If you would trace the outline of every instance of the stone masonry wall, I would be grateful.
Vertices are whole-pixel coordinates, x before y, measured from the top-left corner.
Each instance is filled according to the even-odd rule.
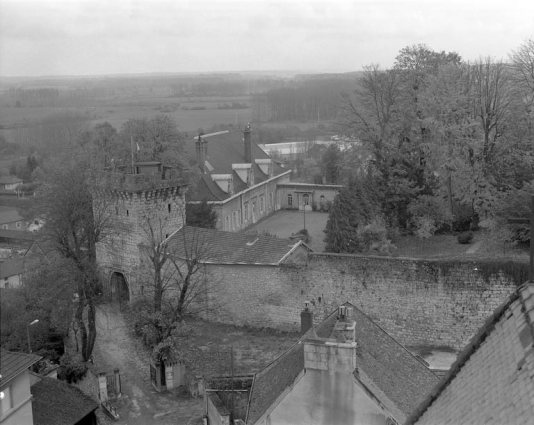
[[[97,262],[102,273],[105,291],[109,290],[108,286],[110,277],[113,272],[121,272],[128,283],[131,299],[141,291],[138,284],[140,259],[139,245],[157,241],[161,242],[184,224],[185,204],[183,182],[172,173],[168,173],[164,179],[156,175],[133,175],[104,172],[96,176],[89,176],[88,179],[93,197],[93,207],[95,214],[104,217],[110,223],[105,240],[97,244]],[[150,235],[149,226],[154,232],[154,236]]]
[[[373,257],[333,254],[310,254],[307,266],[296,267],[238,266],[209,266],[211,272],[220,279],[224,289],[219,299],[222,303],[216,311],[211,313],[211,319],[233,324],[296,330],[300,329],[300,313],[306,300],[310,300],[316,325],[343,302],[350,301],[404,345],[422,345],[445,346],[461,349],[490,315],[515,289],[518,284],[513,277],[501,272],[484,273],[480,265],[472,262],[449,263],[402,258]]]

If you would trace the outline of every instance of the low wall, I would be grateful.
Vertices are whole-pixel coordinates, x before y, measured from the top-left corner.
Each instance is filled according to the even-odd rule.
[[[450,262],[388,257],[371,257],[337,254],[310,254],[307,266],[209,266],[214,274],[221,277],[224,292],[218,299],[221,304],[211,319],[233,324],[276,328],[296,331],[300,329],[300,313],[306,300],[310,300],[315,323],[319,323],[341,303],[349,301],[371,318],[404,345],[446,346],[460,350],[496,308],[522,283],[527,280],[527,264],[484,262]]]

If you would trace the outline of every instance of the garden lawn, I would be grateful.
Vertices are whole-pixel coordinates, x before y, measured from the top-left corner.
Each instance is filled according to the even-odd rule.
[[[303,211],[297,211],[281,210],[261,221],[253,226],[249,227],[246,231],[251,231],[255,230],[260,233],[267,232],[272,235],[275,235],[281,238],[288,238],[293,234],[304,228],[304,218],[306,222],[306,227],[311,237],[310,246],[317,252],[323,252],[325,244],[323,240],[325,236],[324,231],[328,218],[328,214],[318,212],[306,211],[305,216]]]

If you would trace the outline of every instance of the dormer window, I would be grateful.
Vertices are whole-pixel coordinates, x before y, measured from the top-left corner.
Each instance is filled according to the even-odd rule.
[[[233,194],[234,190],[233,185],[233,178],[231,174],[212,174],[212,179],[218,186],[222,191],[229,194]]]
[[[258,166],[262,172],[266,175],[271,176],[273,175],[273,171],[272,160],[270,159],[256,159],[255,161]]]
[[[252,164],[248,163],[243,163],[245,164],[232,164],[232,170],[235,171],[243,183],[247,184],[247,186],[252,186],[254,183],[254,179],[252,167]]]

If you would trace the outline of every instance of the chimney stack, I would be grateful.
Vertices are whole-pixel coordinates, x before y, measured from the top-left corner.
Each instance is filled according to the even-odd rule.
[[[203,134],[201,132],[198,136],[196,143],[195,141],[196,153],[196,158],[198,165],[202,172],[205,172],[205,163],[206,153],[205,151],[207,147],[207,142],[204,142],[203,138],[202,137]]]
[[[313,314],[310,309],[309,306],[309,301],[305,301],[305,307],[304,309],[301,313],[301,334],[304,335],[309,329],[313,327]]]
[[[244,150],[245,162],[248,163],[252,163],[252,153],[251,138],[251,134],[250,123],[248,123],[245,128],[244,133]]]

